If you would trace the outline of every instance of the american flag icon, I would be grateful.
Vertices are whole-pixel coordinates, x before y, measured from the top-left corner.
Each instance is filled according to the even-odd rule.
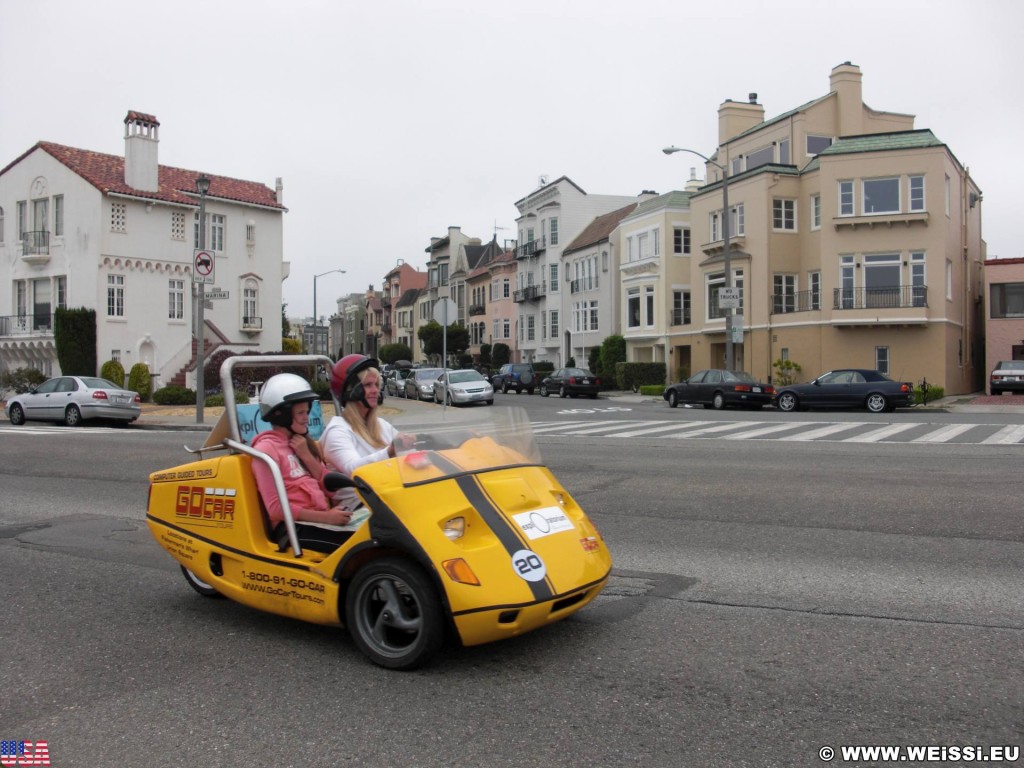
[[[37,766],[51,766],[47,741],[3,740],[0,744],[0,766],[8,767]]]

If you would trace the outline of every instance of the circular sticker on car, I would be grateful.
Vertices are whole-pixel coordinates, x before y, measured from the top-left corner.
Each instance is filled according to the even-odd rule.
[[[532,582],[542,581],[546,575],[546,568],[542,560],[537,554],[530,550],[522,549],[512,555],[512,566],[517,575],[526,580]]]

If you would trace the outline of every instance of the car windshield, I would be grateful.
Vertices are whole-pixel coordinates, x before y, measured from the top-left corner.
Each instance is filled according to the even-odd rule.
[[[431,379],[435,379],[439,377],[442,371],[440,368],[432,368],[430,369],[419,369],[415,372],[414,377],[418,381],[425,381]]]
[[[999,370],[1024,370],[1024,360],[1013,360],[1009,361],[1000,361],[995,369]]]
[[[452,371],[448,377],[450,383],[463,383],[479,381],[484,381],[483,377],[477,372],[472,370]]]
[[[735,383],[739,382],[746,383],[756,383],[756,379],[749,373],[744,371],[723,371],[723,380],[727,382],[731,382]]]
[[[122,388],[110,381],[102,378],[94,377],[80,377],[85,386],[92,389],[122,389]]]
[[[586,377],[591,375],[590,372],[583,369],[575,368],[567,368],[564,372],[566,376]]]
[[[398,458],[399,472],[405,485],[426,483],[454,476],[511,467],[541,464],[541,459],[527,414],[523,408],[490,408],[460,412],[459,416],[449,415],[451,420],[415,431],[415,443],[411,450],[400,452]]]

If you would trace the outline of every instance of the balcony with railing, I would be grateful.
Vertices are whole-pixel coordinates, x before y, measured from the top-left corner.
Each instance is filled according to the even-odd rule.
[[[839,310],[914,308],[927,308],[927,286],[907,286],[898,286],[863,288],[834,288],[833,299],[833,310]]]
[[[262,317],[244,316],[242,319],[242,330],[251,332],[260,331],[262,330]]]
[[[516,251],[516,258],[525,258],[538,255],[546,249],[546,238],[543,236],[538,239],[532,240],[517,246]]]
[[[541,290],[539,286],[533,285],[515,291],[513,295],[513,301],[516,303],[520,303],[528,301],[534,301],[539,299],[541,295]]]
[[[482,303],[477,304],[472,304],[468,306],[468,315],[473,316],[481,315],[486,313],[486,306]]]
[[[797,312],[815,311],[821,309],[821,290],[809,290],[797,292],[775,293],[772,297],[772,314],[783,314]]]
[[[597,275],[570,281],[570,293],[574,294],[586,291],[595,290],[599,287],[599,280]]]
[[[53,315],[49,313],[37,313],[9,316],[0,316],[0,337],[28,337],[53,336]]]
[[[50,255],[50,231],[28,231],[23,233],[22,242],[22,260],[33,265],[40,265],[45,264],[49,261]]]

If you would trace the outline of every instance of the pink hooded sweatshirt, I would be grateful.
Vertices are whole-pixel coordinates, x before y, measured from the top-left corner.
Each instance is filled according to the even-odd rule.
[[[326,495],[318,480],[312,477],[299,460],[289,444],[289,438],[274,430],[270,430],[257,435],[251,445],[274,459],[281,471],[290,507],[296,521],[301,521],[301,511],[307,509],[327,510],[330,506]],[[266,507],[272,527],[283,521],[282,505],[276,491],[271,470],[261,460],[253,460],[252,469],[261,497]]]

